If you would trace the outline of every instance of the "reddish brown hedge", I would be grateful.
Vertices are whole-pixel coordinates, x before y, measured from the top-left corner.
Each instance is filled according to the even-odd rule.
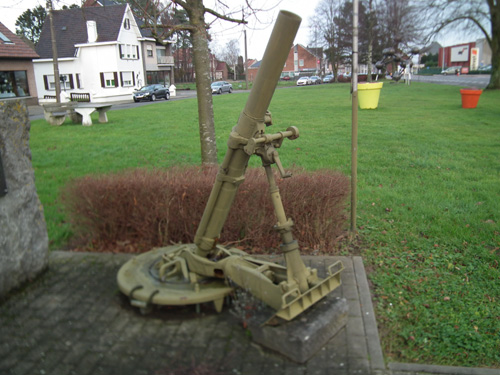
[[[186,167],[161,170],[138,169],[114,174],[81,178],[68,183],[63,192],[63,201],[76,234],[77,246],[86,250],[107,251],[128,251],[139,252],[174,243],[191,243],[212,187],[216,172],[215,168]],[[320,249],[327,252],[334,250],[337,238],[343,230],[346,218],[344,207],[348,193],[348,178],[337,172],[324,170],[313,172],[295,171],[292,178],[278,181],[286,213],[295,221],[294,234],[303,250]],[[241,185],[225,226],[221,234],[221,242],[262,251],[279,247],[280,237],[272,228],[276,222],[263,169],[249,169],[245,176],[245,182]]]

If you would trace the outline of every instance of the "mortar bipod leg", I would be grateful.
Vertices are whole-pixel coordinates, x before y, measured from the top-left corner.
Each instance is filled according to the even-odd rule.
[[[287,277],[289,282],[294,281],[298,284],[299,289],[301,293],[306,292],[309,288],[307,279],[310,272],[305,266],[300,256],[299,247],[297,242],[293,237],[292,232],[293,222],[291,219],[287,219],[279,192],[279,189],[275,181],[271,166],[265,164],[264,166],[269,185],[271,200],[273,204],[278,222],[275,227],[275,228],[280,234],[282,241],[280,248],[284,255],[287,268]]]

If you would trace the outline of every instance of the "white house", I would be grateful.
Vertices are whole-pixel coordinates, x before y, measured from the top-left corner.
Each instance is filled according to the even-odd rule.
[[[125,4],[101,7],[87,7],[54,11],[53,16],[56,39],[61,87],[61,96],[67,96],[71,93],[89,93],[92,102],[106,102],[130,100],[134,89],[143,85],[145,81],[141,47],[141,34],[129,5]],[[33,60],[36,82],[39,98],[55,95],[55,87],[50,26],[48,17],[44,24],[39,42],[36,49],[41,58]]]

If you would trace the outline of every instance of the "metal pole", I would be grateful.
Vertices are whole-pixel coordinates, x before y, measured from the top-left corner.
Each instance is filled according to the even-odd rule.
[[[51,35],[52,47],[53,61],[54,79],[56,95],[56,102],[60,104],[60,96],[61,92],[60,83],[60,77],[58,63],[58,56],[56,40],[54,25],[53,18],[53,9],[52,0],[47,0],[47,6],[49,9],[49,16]]]
[[[358,133],[358,72],[358,0],[353,0],[353,38],[352,81],[352,130],[351,153],[351,223],[350,230],[352,236],[356,233],[356,222],[357,200],[357,161]]]
[[[243,23],[244,31],[244,48],[245,58],[244,63],[245,83],[245,89],[248,90],[248,79],[247,54],[247,39],[246,28],[245,23]],[[242,18],[244,22],[244,12]]]

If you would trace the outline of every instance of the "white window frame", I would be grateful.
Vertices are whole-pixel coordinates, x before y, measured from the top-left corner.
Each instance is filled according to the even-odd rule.
[[[71,89],[70,80],[69,74],[60,74],[60,76],[65,76],[66,78],[65,82],[60,81],[60,88],[63,90],[69,90]],[[47,75],[48,89],[51,91],[55,91],[55,85],[54,76],[53,74],[51,75]]]
[[[122,83],[122,87],[130,87],[134,86],[134,82],[133,73],[132,71],[124,71],[126,72],[121,72]]]
[[[104,72],[103,74],[104,78],[105,88],[115,88],[116,83],[115,80],[114,72]]]

